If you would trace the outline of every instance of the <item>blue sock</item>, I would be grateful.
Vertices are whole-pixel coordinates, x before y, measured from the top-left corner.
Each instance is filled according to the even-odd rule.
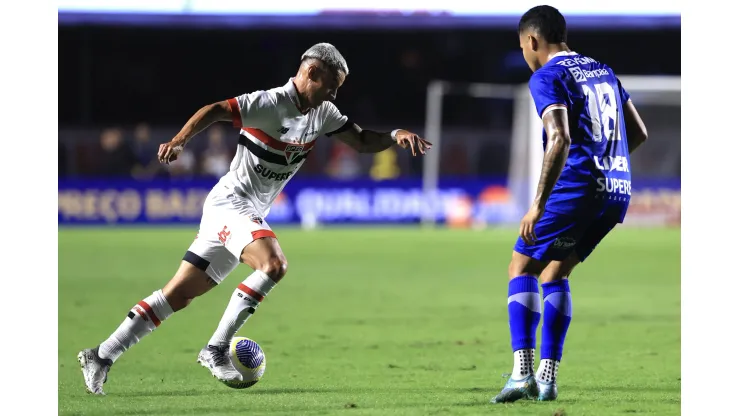
[[[525,349],[534,349],[536,345],[536,334],[541,314],[541,310],[539,294],[538,281],[536,277],[524,275],[510,280],[508,294],[508,304],[509,322],[511,337],[511,344],[514,352]]]
[[[571,320],[572,304],[568,278],[548,283],[542,284],[544,303],[544,312],[542,334],[541,359],[549,359],[560,361],[562,357],[565,338]]]

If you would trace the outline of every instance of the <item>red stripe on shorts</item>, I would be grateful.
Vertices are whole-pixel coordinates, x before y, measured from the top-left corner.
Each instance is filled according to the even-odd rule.
[[[270,230],[266,230],[262,229],[264,230],[259,230],[251,232],[253,240],[257,240],[257,239],[270,237],[273,238],[277,238],[274,232]]]

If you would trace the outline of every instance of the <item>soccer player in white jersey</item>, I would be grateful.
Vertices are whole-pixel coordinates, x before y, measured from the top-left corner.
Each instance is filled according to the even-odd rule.
[[[103,387],[111,367],[121,355],[173,314],[218,284],[242,262],[254,270],[235,290],[214,333],[196,359],[222,382],[242,380],[227,355],[230,341],[267,295],[286,274],[287,262],[274,233],[266,221],[271,205],[289,180],[302,165],[318,138],[323,135],[335,138],[364,153],[380,152],[394,145],[410,149],[412,155],[424,154],[431,144],[412,132],[400,129],[385,133],[362,129],[342,114],[332,102],[349,72],[346,61],[335,47],[324,42],[310,47],[303,55],[297,74],[283,86],[264,91],[257,91],[205,106],[196,112],[172,140],[160,146],[158,156],[161,163],[171,163],[195,135],[216,121],[229,121],[241,129],[238,148],[228,173],[215,185],[205,201],[198,235],[187,251],[173,278],[162,288],[134,305],[118,328],[97,347],[83,350],[78,355],[87,391],[96,394],[104,394]]]

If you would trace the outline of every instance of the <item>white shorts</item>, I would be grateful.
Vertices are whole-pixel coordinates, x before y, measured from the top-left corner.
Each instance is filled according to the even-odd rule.
[[[186,253],[183,259],[194,265],[208,274],[216,283],[220,283],[239,265],[241,253],[245,247],[255,240],[267,237],[277,238],[267,223],[257,212],[248,200],[235,194],[225,186],[219,183],[211,190],[204,203],[203,212],[198,234]]]

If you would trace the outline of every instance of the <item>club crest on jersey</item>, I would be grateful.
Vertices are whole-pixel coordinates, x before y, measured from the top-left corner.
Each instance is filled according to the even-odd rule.
[[[256,215],[252,214],[250,217],[250,220],[255,223],[261,225],[263,224],[263,219],[260,217]]]
[[[291,163],[303,152],[305,145],[301,145],[291,144],[292,145],[287,145],[284,151],[286,159],[289,164]]]

